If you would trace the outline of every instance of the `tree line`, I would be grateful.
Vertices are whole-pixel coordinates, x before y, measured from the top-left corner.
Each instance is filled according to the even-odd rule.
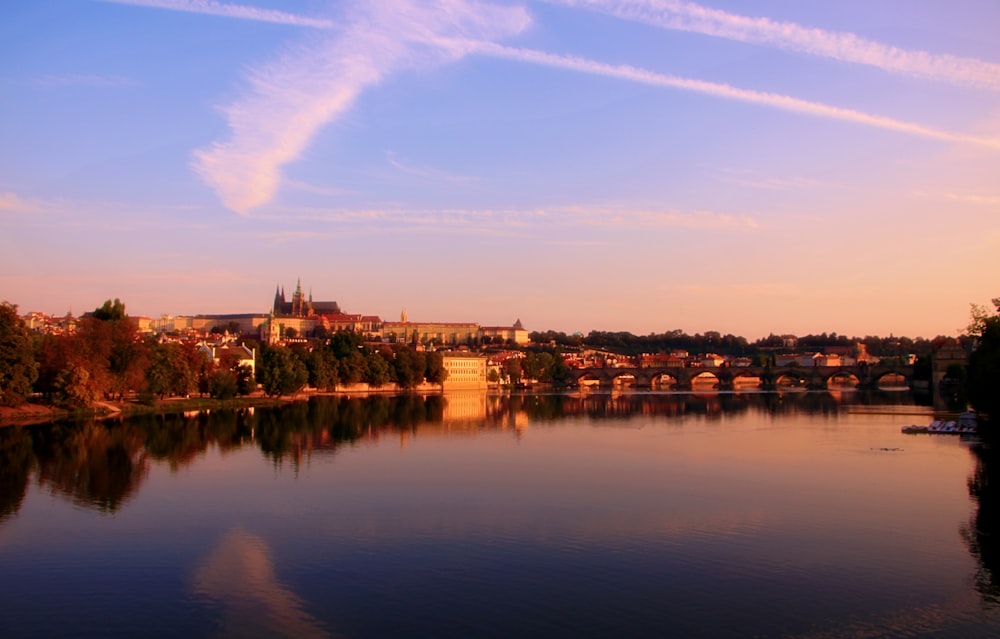
[[[850,337],[834,333],[811,334],[796,338],[794,346],[787,346],[784,337],[772,334],[751,342],[744,337],[712,331],[690,335],[678,329],[661,333],[651,333],[647,335],[635,335],[629,332],[592,331],[586,335],[551,331],[532,332],[528,335],[534,343],[553,343],[561,347],[577,349],[586,347],[611,351],[623,355],[635,356],[644,353],[654,353],[680,350],[695,354],[713,353],[733,357],[752,357],[758,354],[780,350],[804,352],[813,352],[832,347],[850,347],[860,343],[864,344],[869,354],[878,357],[892,357],[906,354],[929,355],[936,340],[945,339],[941,337],[931,340],[922,338],[866,336],[862,337]]]
[[[163,341],[159,336],[143,336],[126,313],[122,301],[110,300],[80,319],[76,331],[65,334],[33,334],[17,314],[17,307],[4,301],[0,307],[0,405],[18,406],[35,392],[53,405],[81,408],[102,400],[121,400],[134,393],[146,400],[197,393],[223,399],[253,393],[259,386],[270,396],[293,394],[308,385],[321,390],[333,390],[337,385],[364,382],[375,388],[394,383],[407,390],[425,381],[440,385],[447,376],[440,353],[420,353],[403,344],[370,346],[354,333],[339,332],[327,339],[289,346],[260,344],[255,340],[246,340],[247,347],[257,350],[256,370],[232,358],[213,363],[206,352],[194,342]]]

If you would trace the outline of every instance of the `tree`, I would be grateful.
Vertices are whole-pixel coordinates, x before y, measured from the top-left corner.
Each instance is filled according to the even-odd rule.
[[[390,381],[390,369],[388,364],[384,358],[378,353],[372,352],[365,357],[365,368],[363,380],[373,387],[378,388]]]
[[[448,376],[448,372],[443,363],[443,355],[436,351],[425,354],[425,369],[424,378],[429,382],[433,384],[443,384],[446,380]]]
[[[117,297],[113,300],[106,300],[103,305],[99,307],[91,314],[93,318],[103,321],[112,321],[121,320],[126,318],[125,306]]]
[[[303,362],[288,348],[281,346],[274,346],[265,350],[257,369],[257,378],[263,388],[265,393],[271,396],[285,395],[294,393],[301,389],[308,381],[308,372]]]
[[[504,361],[502,368],[505,375],[508,379],[509,383],[516,384],[520,382],[522,374],[522,368],[520,359],[512,357]]]
[[[83,407],[91,404],[99,399],[101,395],[100,387],[93,382],[91,372],[86,368],[75,363],[70,363],[60,373],[56,381],[57,397],[60,404]]]
[[[309,385],[320,390],[332,390],[338,384],[338,364],[332,352],[323,348],[316,348],[308,354],[305,363],[307,368]]]
[[[412,388],[418,385],[424,380],[426,369],[426,360],[423,353],[415,351],[404,345],[396,350],[392,362],[396,380],[400,388]]]
[[[984,413],[994,422],[1000,420],[1000,297],[992,300],[997,313],[991,314],[981,307],[973,305],[972,318],[968,332],[976,338],[976,346],[970,357],[966,381],[969,401],[977,411]]]
[[[212,398],[221,399],[230,399],[234,398],[237,392],[237,381],[236,376],[231,370],[225,369],[219,369],[210,374],[208,381],[208,388],[209,394]]]
[[[150,351],[150,365],[146,372],[147,391],[162,398],[168,395],[186,395],[196,387],[196,373],[192,370],[185,352],[179,344],[169,343],[165,344],[152,344]]]
[[[349,352],[345,357],[337,359],[339,377],[341,382],[349,385],[358,383],[364,378],[366,367],[366,359],[359,349]]]
[[[547,372],[547,381],[551,382],[555,387],[560,388],[568,386],[571,379],[570,370],[563,357],[561,352],[556,351],[553,356],[553,362],[550,369]]]
[[[236,393],[242,396],[246,396],[252,394],[256,389],[256,382],[253,367],[244,364],[236,366],[234,370],[236,386]]]
[[[38,375],[38,367],[35,361],[32,342],[26,324],[17,314],[17,306],[2,301],[0,305],[0,405],[11,406],[18,406],[26,400]]]

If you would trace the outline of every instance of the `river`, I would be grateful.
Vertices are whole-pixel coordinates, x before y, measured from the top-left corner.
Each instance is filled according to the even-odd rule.
[[[1000,637],[999,516],[1000,459],[957,437],[901,434],[901,426],[931,419],[906,393],[638,393],[629,394],[319,398],[276,408],[0,429],[0,634],[5,637],[851,637]]]

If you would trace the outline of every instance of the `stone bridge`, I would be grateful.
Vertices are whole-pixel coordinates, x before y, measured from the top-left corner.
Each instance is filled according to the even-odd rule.
[[[897,375],[905,378],[905,385],[910,387],[913,375],[913,366],[890,366],[861,364],[852,366],[725,367],[616,368],[612,367],[571,369],[570,376],[574,383],[578,385],[596,381],[601,388],[612,388],[617,384],[630,383],[639,388],[690,390],[695,379],[703,376],[708,380],[715,378],[714,387],[723,390],[732,390],[741,378],[746,378],[748,382],[758,379],[761,388],[774,389],[781,385],[805,387],[811,389],[827,389],[831,379],[855,380],[856,387],[863,389],[876,389],[883,378],[889,375]]]

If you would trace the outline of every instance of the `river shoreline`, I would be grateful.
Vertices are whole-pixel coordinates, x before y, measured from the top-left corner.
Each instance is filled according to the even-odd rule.
[[[444,393],[440,386],[405,390],[393,387],[377,389],[369,388],[353,388],[334,391],[304,391],[290,395],[268,396],[260,392],[247,396],[228,399],[215,399],[207,397],[181,397],[158,399],[150,404],[133,398],[122,401],[99,401],[90,407],[67,409],[39,403],[26,403],[18,407],[0,407],[0,428],[39,425],[67,421],[116,419],[142,415],[183,413],[189,411],[237,409],[274,406],[303,401],[315,396],[334,396],[345,397],[356,396],[416,394],[425,395]]]

